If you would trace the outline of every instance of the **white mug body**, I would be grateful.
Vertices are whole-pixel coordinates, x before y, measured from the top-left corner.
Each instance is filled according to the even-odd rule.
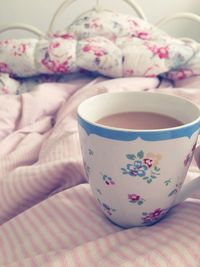
[[[120,226],[125,227],[152,225],[164,217],[167,212],[173,205],[185,179],[195,148],[199,132],[200,124],[200,115],[198,107],[192,103],[182,98],[158,93],[136,92],[123,92],[121,93],[108,93],[93,97],[83,102],[78,109],[79,133],[85,171],[89,181],[93,193],[103,213],[113,222]],[[166,129],[145,130],[123,129],[106,126],[96,123],[98,119],[112,114],[137,111],[153,112],[173,117],[183,122],[183,125],[177,127]]]

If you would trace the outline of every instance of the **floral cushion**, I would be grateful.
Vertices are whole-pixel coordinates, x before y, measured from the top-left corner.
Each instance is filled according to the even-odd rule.
[[[24,77],[40,74],[65,74],[78,72],[82,69],[102,74],[111,77],[130,77],[134,76],[151,77],[162,75],[173,80],[181,79],[200,74],[200,60],[199,43],[192,41],[181,40],[170,36],[147,22],[133,16],[109,11],[102,11],[98,12],[93,10],[82,16],[74,22],[64,31],[52,34],[46,38],[40,40],[34,39],[4,40],[0,41],[0,72],[5,73],[9,73],[15,76]]]

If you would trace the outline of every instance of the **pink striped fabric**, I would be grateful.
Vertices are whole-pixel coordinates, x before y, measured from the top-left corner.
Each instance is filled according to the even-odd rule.
[[[77,132],[76,111],[77,105],[87,97],[107,91],[132,90],[158,90],[174,94],[185,96],[200,105],[200,89],[196,88],[177,88],[167,89],[162,86],[158,89],[159,83],[157,79],[142,79],[137,78],[108,80],[100,78],[93,80],[86,78],[66,84],[46,84],[40,85],[32,92],[19,96],[8,96],[0,98],[0,240],[0,266],[5,267],[45,266],[94,267],[130,266],[139,267],[200,267],[200,200],[191,198],[170,211],[162,221],[150,227],[138,227],[124,230],[107,220],[99,209],[84,175]],[[186,179],[192,179],[199,174],[197,168],[193,163]],[[200,194],[195,197],[200,199]]]

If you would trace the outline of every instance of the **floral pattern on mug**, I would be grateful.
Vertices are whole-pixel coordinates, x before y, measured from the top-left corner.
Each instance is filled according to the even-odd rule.
[[[115,185],[115,183],[112,178],[107,175],[103,174],[102,173],[102,178],[106,185]]]
[[[102,191],[98,188],[95,190],[101,195],[102,195]]]
[[[91,170],[91,169],[87,164],[85,161],[83,163],[85,171],[87,178],[89,178]]]
[[[94,151],[92,149],[88,149],[88,153],[91,157],[92,156],[94,155]]]
[[[99,203],[104,210],[107,214],[108,215],[112,216],[113,212],[117,211],[115,210],[117,209],[114,209],[108,205],[102,202],[98,199],[97,199]]]
[[[152,153],[148,153],[145,155],[143,149],[136,154],[127,154],[126,156],[128,160],[132,161],[132,162],[127,164],[125,168],[121,168],[123,174],[127,174],[131,176],[138,177],[140,177],[148,183],[150,183],[160,175],[160,169],[157,164],[161,158],[162,157],[158,154],[156,155]]]
[[[167,179],[169,180],[165,180],[164,183],[167,187],[172,181],[170,180],[172,179]]]
[[[182,181],[181,183],[176,184],[175,188],[168,194],[168,197],[170,197],[176,194],[177,194],[180,189],[182,185]]]
[[[133,194],[128,194],[128,198],[129,202],[135,204],[135,203],[139,205],[139,206],[143,204],[145,200],[146,199],[140,198],[142,197],[136,194],[132,193]]]
[[[187,155],[184,161],[184,166],[187,167],[189,166],[192,160],[196,146],[196,143],[195,143],[192,148],[191,150]]]
[[[144,212],[141,214],[145,217],[142,217],[143,223],[146,224],[153,223],[160,219],[165,213],[165,210],[160,208],[155,209],[153,212],[147,213],[148,212]]]

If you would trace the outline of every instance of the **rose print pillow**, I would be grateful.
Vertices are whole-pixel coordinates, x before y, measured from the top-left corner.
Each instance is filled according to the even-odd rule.
[[[0,72],[7,73],[20,77],[24,77],[42,74],[65,74],[77,72],[82,69],[112,77],[131,77],[135,76],[146,77],[154,77],[159,75],[163,75],[173,80],[181,79],[200,74],[200,59],[199,44],[194,41],[185,41],[170,37],[170,36],[143,20],[132,16],[115,12],[105,11],[97,12],[93,10],[82,16],[70,25],[65,31],[55,33],[48,37],[40,40],[34,39],[8,40],[0,41]]]

